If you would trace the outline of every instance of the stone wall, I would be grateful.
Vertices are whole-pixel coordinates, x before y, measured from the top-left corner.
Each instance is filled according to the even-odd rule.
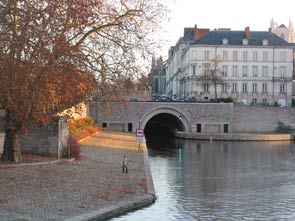
[[[117,131],[130,131],[135,132],[137,127],[144,128],[145,124],[154,116],[160,113],[170,113],[176,116],[180,115],[184,116],[182,120],[190,129],[185,132],[197,133],[197,126],[201,126],[201,133],[222,133],[226,130],[230,133],[250,132],[251,133],[256,132],[261,133],[272,132],[282,132],[279,127],[282,125],[292,125],[295,129],[295,108],[289,107],[259,106],[239,106],[227,103],[179,103],[169,102],[165,103],[155,102],[127,102],[123,103],[117,102],[107,104],[95,103],[90,103],[89,110],[89,114],[96,122],[101,127],[105,126],[105,129]]]
[[[229,125],[229,132],[231,131],[232,109],[234,104],[228,103],[217,104],[211,103],[185,103],[169,102],[165,103],[155,102],[126,102],[122,103],[118,102],[114,102],[106,104],[98,103],[89,103],[89,116],[92,117],[99,126],[109,130],[119,131],[123,131],[127,132],[132,126],[132,132],[136,132],[136,128],[144,128],[145,124],[154,116],[161,113],[168,113],[173,115],[177,118],[181,115],[183,124],[185,124],[186,128],[190,128],[188,132],[196,130],[196,125],[201,123],[204,132],[223,132],[224,123],[225,124]]]
[[[21,153],[27,153],[48,156],[54,156],[58,158],[62,157],[62,150],[64,146],[66,146],[69,135],[68,127],[65,121],[61,118],[55,118],[53,122],[47,125],[38,126],[34,128],[32,128],[22,137],[20,142],[21,148]]]
[[[86,102],[82,102],[80,103],[57,114],[58,116],[62,116],[69,120],[75,120],[80,118],[84,118],[88,116],[88,104],[87,106]]]
[[[291,107],[286,108],[278,107],[274,107],[264,106],[260,107],[246,106],[234,106],[233,110],[232,129],[235,132],[279,132],[279,126],[280,122],[284,122],[286,126],[287,125],[292,125],[295,129],[295,108]]]
[[[228,141],[226,140],[235,141],[289,141],[291,138],[291,134],[273,134],[245,133],[192,133],[178,132],[175,137],[186,139],[207,140],[213,140]]]

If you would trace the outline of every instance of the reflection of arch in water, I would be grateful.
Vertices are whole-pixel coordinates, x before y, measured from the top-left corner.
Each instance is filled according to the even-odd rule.
[[[173,116],[175,121],[180,121],[183,129],[181,130],[184,132],[191,132],[190,122],[189,121],[187,116],[180,110],[176,108],[172,107],[158,107],[151,110],[142,116],[140,120],[140,128],[142,128],[144,129],[147,123],[154,117],[161,114],[168,114]],[[176,122],[175,124],[177,124]]]

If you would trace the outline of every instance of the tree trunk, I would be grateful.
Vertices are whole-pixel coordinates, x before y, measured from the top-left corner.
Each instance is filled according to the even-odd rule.
[[[18,163],[22,162],[22,159],[20,151],[20,147],[19,143],[18,134],[20,131],[20,126],[16,121],[12,119],[12,115],[11,112],[7,111],[6,110],[5,127],[5,138],[4,142],[2,158],[1,159],[5,161],[10,161]]]

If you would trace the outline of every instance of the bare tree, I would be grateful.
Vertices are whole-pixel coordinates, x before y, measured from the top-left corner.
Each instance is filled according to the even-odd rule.
[[[214,97],[215,101],[216,101],[218,97],[217,94],[217,85],[222,85],[224,82],[222,75],[223,71],[221,67],[222,60],[217,57],[216,58],[211,60],[210,63],[204,65],[203,70],[204,68],[204,70],[199,79],[202,81],[210,83],[208,84],[214,86]]]

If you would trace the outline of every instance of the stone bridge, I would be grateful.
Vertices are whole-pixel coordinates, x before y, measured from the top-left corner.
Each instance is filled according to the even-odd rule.
[[[137,128],[145,129],[145,133],[160,127],[160,130],[181,131],[189,133],[221,133],[244,132],[278,132],[280,129],[281,122],[291,126],[295,124],[295,108],[290,107],[286,108],[263,106],[259,107],[249,106],[237,106],[230,103],[196,103],[174,102],[112,102],[104,104],[98,102],[96,103],[89,103],[89,113],[90,117],[94,118],[97,124],[104,129],[114,131],[135,132]]]

